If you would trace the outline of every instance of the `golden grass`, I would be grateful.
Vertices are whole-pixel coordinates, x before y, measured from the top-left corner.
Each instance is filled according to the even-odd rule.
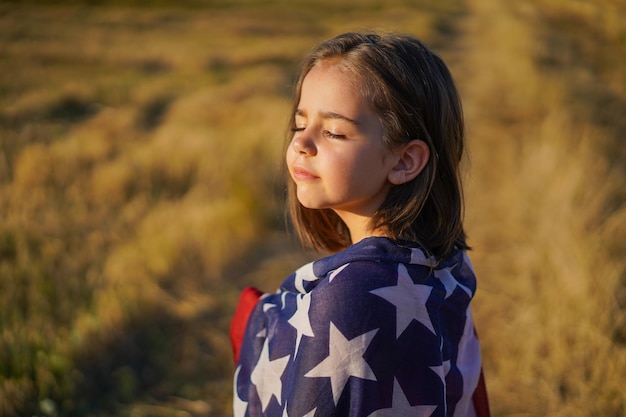
[[[285,275],[314,255],[303,253],[283,231],[281,164],[288,98],[298,60],[317,42],[344,30],[369,28],[410,32],[437,46],[456,76],[464,98],[470,142],[467,225],[480,284],[475,309],[495,416],[626,416],[625,378],[626,372],[626,288],[624,264],[626,222],[622,112],[626,95],[623,4],[608,0],[590,3],[543,0],[508,5],[495,0],[396,2],[327,3],[321,0],[299,4],[234,6],[209,9],[127,8],[110,1],[107,8],[59,6],[3,6],[0,16],[0,63],[17,70],[0,73],[0,301],[0,317],[0,416],[47,414],[106,415],[110,414],[229,416],[232,372],[227,329],[239,288],[250,283],[272,292]]]
[[[509,10],[498,2],[475,1],[478,16],[499,16],[498,23],[489,26],[478,20],[468,30],[467,44],[478,49],[469,54],[471,67],[481,69],[462,79],[468,82],[466,94],[472,141],[472,175],[469,190],[469,228],[476,248],[474,258],[481,281],[476,306],[494,409],[497,414],[528,416],[551,416],[624,415],[626,399],[622,386],[626,368],[626,348],[623,341],[615,338],[624,321],[624,306],[619,304],[625,270],[622,256],[611,252],[622,240],[626,211],[606,209],[624,183],[623,166],[610,166],[601,145],[610,139],[586,120],[580,119],[568,105],[567,78],[543,74],[537,69],[538,39],[533,34],[540,25],[532,25],[541,9]]]

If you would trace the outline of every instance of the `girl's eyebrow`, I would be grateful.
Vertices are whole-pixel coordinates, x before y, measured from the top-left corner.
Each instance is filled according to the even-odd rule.
[[[352,119],[348,117],[335,112],[326,111],[324,112],[319,112],[319,116],[323,119],[335,119],[344,120],[354,125],[358,126],[360,123],[356,120]],[[298,116],[306,117],[306,112],[300,109],[296,109],[295,115]]]

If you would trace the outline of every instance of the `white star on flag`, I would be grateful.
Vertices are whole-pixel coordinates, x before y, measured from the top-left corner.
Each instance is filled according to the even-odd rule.
[[[433,258],[427,257],[421,249],[413,248],[411,250],[411,255],[410,264],[415,264],[424,265],[430,267],[434,267],[438,264]]]
[[[263,311],[266,312],[273,308],[277,307],[277,305],[272,303],[265,303],[267,304],[263,304]]]
[[[332,282],[335,277],[350,264],[345,264],[333,271],[329,274],[329,282]]]
[[[394,378],[394,384],[392,402],[392,407],[390,408],[377,410],[368,416],[370,417],[430,417],[437,407],[436,405],[421,405],[411,406],[396,378]]]
[[[311,293],[299,295],[296,297],[297,303],[297,307],[295,313],[287,322],[296,329],[297,333],[295,346],[294,359],[297,354],[299,345],[303,335],[310,337],[315,337],[311,327],[309,316],[309,312],[311,300]]]
[[[237,383],[239,374],[241,370],[241,366],[238,366],[235,372],[234,377],[234,392],[233,405],[234,417],[243,417],[247,409],[248,403],[242,400],[239,396],[237,392]]]
[[[262,410],[265,411],[273,395],[276,398],[279,404],[281,404],[281,396],[282,386],[281,377],[289,361],[289,355],[277,359],[272,361],[269,357],[269,352],[268,341],[266,340],[263,347],[259,360],[250,377],[251,382],[256,385],[258,394],[262,404]]]
[[[432,287],[426,285],[414,284],[406,268],[403,264],[398,264],[398,278],[396,286],[385,287],[370,291],[376,295],[395,305],[396,309],[396,338],[398,338],[410,324],[413,319],[421,323],[426,327],[434,334],[436,334],[426,307],[426,304],[432,291]]]
[[[450,271],[453,268],[442,268],[444,269],[434,271],[434,276],[441,281],[446,291],[446,295],[445,298],[448,298],[452,294],[458,283],[454,278]]]
[[[445,360],[447,361],[443,361],[442,365],[436,366],[430,366],[429,368],[435,372],[440,378],[443,383],[444,381],[444,387],[445,385],[445,378],[450,370],[451,368],[451,364],[450,360]]]
[[[379,329],[375,329],[349,340],[347,340],[337,327],[330,321],[329,342],[329,356],[308,372],[304,377],[330,377],[334,403],[336,405],[345,386],[349,378],[353,376],[364,379],[375,381],[377,380],[372,370],[363,357],[363,355],[378,330]]]
[[[444,286],[446,290],[446,299],[453,293],[454,289],[458,286],[461,287],[471,298],[472,294],[470,289],[463,285],[458,282],[450,271],[455,267],[445,268],[435,271],[434,276],[440,280]]]
[[[443,361],[442,365],[436,366],[430,366],[429,368],[438,375],[441,380],[443,384],[443,395],[445,399],[447,392],[447,386],[445,380],[445,378],[449,372],[451,368],[451,360]],[[444,414],[448,414],[445,411]]]
[[[294,284],[295,288],[301,293],[305,293],[304,285],[304,281],[314,281],[318,279],[315,275],[313,271],[313,263],[309,263],[301,267],[295,271]]]

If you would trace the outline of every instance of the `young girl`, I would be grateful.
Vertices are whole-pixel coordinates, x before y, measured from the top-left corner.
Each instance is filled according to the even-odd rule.
[[[443,61],[412,36],[346,33],[321,44],[305,60],[296,86],[291,129],[293,133],[285,156],[289,173],[289,198],[291,219],[303,243],[317,249],[333,251],[332,255],[302,267],[286,279],[276,293],[263,295],[255,289],[245,289],[231,330],[237,362],[234,381],[234,416],[300,417],[309,416],[472,416],[489,414],[481,374],[481,358],[469,304],[476,290],[475,276],[465,252],[468,248],[462,223],[463,204],[459,168],[465,142],[461,104],[451,77]]]

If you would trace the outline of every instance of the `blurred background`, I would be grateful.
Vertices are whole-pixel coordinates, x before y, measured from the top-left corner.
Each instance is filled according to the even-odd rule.
[[[185,0],[174,3],[161,0],[0,1],[0,417],[13,416],[154,416],[207,417],[231,415],[233,364],[227,332],[239,291],[247,284],[272,292],[290,271],[319,255],[304,251],[284,229],[282,159],[291,90],[300,59],[319,42],[344,31],[366,29],[412,33],[426,42],[448,62],[464,99],[469,145],[465,171],[467,209],[466,225],[480,286],[474,306],[494,416],[626,416],[626,18],[624,0],[528,0],[513,2],[494,0],[273,0]]]

